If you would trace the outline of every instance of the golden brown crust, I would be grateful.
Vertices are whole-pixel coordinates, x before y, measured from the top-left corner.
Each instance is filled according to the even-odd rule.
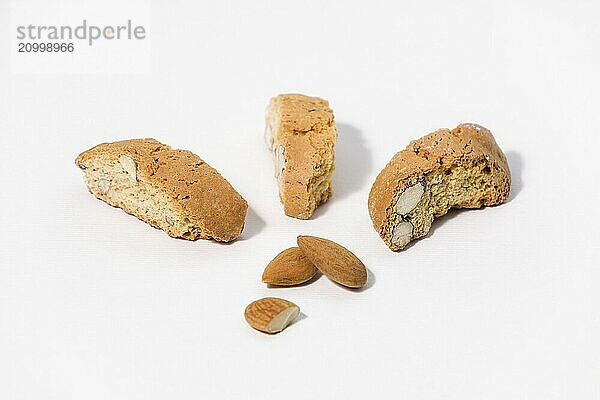
[[[486,192],[484,197],[462,204],[455,204],[454,208],[474,208],[499,204],[505,201],[508,197],[510,189],[510,172],[506,157],[497,144],[493,136],[489,130],[479,125],[469,123],[460,125],[451,131],[447,129],[440,129],[421,138],[413,141],[403,150],[397,153],[379,174],[371,189],[368,202],[369,212],[374,226],[382,238],[392,249],[396,250],[391,242],[391,217],[394,200],[400,191],[415,184],[425,175],[443,166],[451,168],[458,165],[477,165],[484,163],[489,169],[490,190]]]
[[[306,96],[298,94],[282,94],[272,99],[268,109],[267,124],[272,120],[277,121],[272,125],[277,125],[274,129],[272,146],[282,145],[284,149],[285,166],[281,183],[280,196],[286,215],[302,219],[308,219],[318,205],[327,201],[331,194],[331,178],[334,168],[334,148],[337,138],[333,113],[327,101],[320,98]]]
[[[80,154],[76,160],[76,165],[85,170],[97,156],[117,159],[123,155],[131,157],[135,162],[137,170],[137,179],[162,189],[191,223],[202,228],[199,237],[209,237],[219,241],[233,241],[242,233],[248,204],[218,172],[190,151],[173,149],[153,139],[135,139],[116,142],[100,144]]]
[[[299,134],[303,134],[311,132],[320,133],[327,133],[333,122],[333,112],[329,107],[328,101],[317,97],[311,97],[299,94],[280,94],[273,100],[278,106],[283,132],[287,134],[294,133]],[[333,138],[331,134],[329,138]]]

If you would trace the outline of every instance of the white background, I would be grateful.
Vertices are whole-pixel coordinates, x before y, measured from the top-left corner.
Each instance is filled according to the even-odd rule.
[[[599,2],[591,1],[287,2],[283,1],[209,2],[154,1],[151,5],[151,73],[141,74],[10,74],[10,42],[8,0],[0,2],[0,136],[1,228],[0,261],[0,399],[236,399],[391,398],[414,399],[600,399],[600,281],[598,231],[598,185],[600,49]],[[191,149],[219,170],[248,201],[251,207],[242,240],[229,245],[177,240],[95,199],[85,189],[82,174],[72,162],[78,153],[98,143],[132,137],[154,137],[175,147]],[[371,226],[366,204],[371,183],[392,155],[412,140],[440,127],[453,127],[468,120],[489,127],[508,156],[514,179],[509,203],[482,210],[455,212],[435,223],[432,234],[399,254],[389,251]],[[262,139],[264,109],[270,97],[280,92],[300,92],[330,99],[339,128],[334,196],[309,222],[285,217],[277,197],[271,159]],[[340,242],[361,257],[371,272],[369,288],[358,293],[341,288],[324,277],[305,287],[269,290],[260,281],[263,268],[282,249],[294,245],[297,234],[321,235]],[[259,297],[275,295],[295,301],[305,316],[279,335],[267,336],[251,329],[242,318],[245,305]]]

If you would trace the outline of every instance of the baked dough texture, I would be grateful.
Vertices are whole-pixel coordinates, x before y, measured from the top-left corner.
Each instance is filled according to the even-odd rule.
[[[98,198],[113,206],[118,207],[155,227],[163,230],[170,236],[189,240],[204,239],[212,239],[224,242],[232,241],[239,237],[243,230],[248,204],[218,172],[190,151],[174,149],[153,139],[134,139],[123,141],[100,144],[80,154],[76,159],[76,165],[85,172],[85,180],[88,190]]]
[[[429,231],[434,218],[444,215],[452,208],[476,208],[501,204],[508,198],[511,179],[509,167],[505,156],[489,130],[477,124],[462,124],[452,130],[440,129],[410,143],[407,148],[397,153],[380,173],[372,186],[368,202],[369,211],[374,227],[390,249],[396,251],[403,249],[410,241],[425,236]]]
[[[266,112],[266,121],[265,140],[272,153],[275,167],[275,174],[279,187],[279,195],[286,215],[301,219],[309,219],[318,205],[327,201],[332,196],[332,178],[334,170],[334,152],[337,136],[333,113],[327,101],[320,98],[296,94],[280,94],[271,100]]]

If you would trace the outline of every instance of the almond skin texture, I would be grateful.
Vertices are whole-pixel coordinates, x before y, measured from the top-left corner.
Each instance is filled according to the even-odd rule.
[[[300,284],[308,281],[315,276],[317,270],[313,263],[308,258],[298,247],[292,247],[281,252],[268,264],[263,273],[262,278],[263,283],[279,286],[291,286]]]
[[[330,279],[341,285],[352,288],[361,288],[367,283],[367,270],[363,263],[351,252],[342,246],[330,240],[311,236],[298,236],[297,241],[299,247],[302,251],[319,270]]]
[[[298,306],[291,302],[284,299],[269,297],[257,300],[251,303],[246,307],[244,315],[246,320],[250,326],[259,331],[271,334],[280,332],[298,317],[300,310]]]

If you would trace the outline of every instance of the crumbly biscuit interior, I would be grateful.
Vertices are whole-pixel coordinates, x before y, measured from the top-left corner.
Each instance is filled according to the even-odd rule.
[[[193,240],[204,237],[199,227],[190,222],[188,218],[181,217],[182,212],[164,191],[148,183],[138,179],[124,160],[133,160],[125,155],[118,158],[99,156],[90,161],[89,165],[85,170],[85,180],[88,190],[98,198],[113,206],[121,208],[126,212],[133,215],[155,227],[164,230],[169,236]]]
[[[320,168],[315,170],[315,175],[309,182],[308,188],[311,201],[315,205],[311,204],[311,208],[313,211],[316,207],[325,202],[331,197],[332,191],[332,180],[335,167],[334,159],[330,164],[325,165]]]
[[[397,249],[401,249],[412,240],[425,236],[429,231],[434,218],[444,215],[452,208],[478,208],[484,206],[494,188],[492,179],[490,179],[491,169],[484,161],[471,166],[457,165],[450,167],[443,166],[423,176],[420,181],[424,188],[422,196],[416,207],[406,214],[402,215],[393,211],[391,216],[392,222],[392,245]],[[393,203],[397,205],[398,199],[405,189],[398,192]]]

